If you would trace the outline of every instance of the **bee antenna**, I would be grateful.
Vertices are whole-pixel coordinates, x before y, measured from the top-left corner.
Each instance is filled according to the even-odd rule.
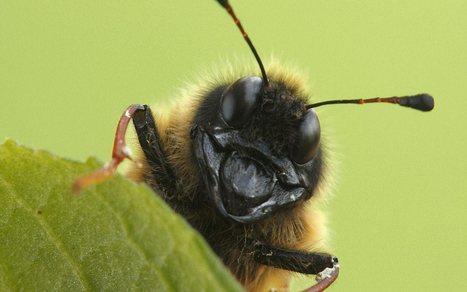
[[[254,55],[260,67],[262,74],[264,87],[267,92],[269,89],[269,81],[265,70],[261,60],[254,46],[246,32],[244,30],[239,20],[236,16],[231,6],[228,1],[229,0],[217,0],[217,1],[221,6],[225,8],[228,13],[229,13],[240,30],[242,34],[244,39],[245,39]]]
[[[398,104],[402,106],[411,108],[416,109],[422,111],[431,111],[434,107],[434,100],[432,96],[428,94],[418,94],[418,95],[398,97],[380,98],[364,99],[342,100],[333,100],[321,102],[316,103],[307,105],[303,108],[306,110],[320,106],[330,104],[337,104],[350,103],[355,104],[378,103],[389,103]]]

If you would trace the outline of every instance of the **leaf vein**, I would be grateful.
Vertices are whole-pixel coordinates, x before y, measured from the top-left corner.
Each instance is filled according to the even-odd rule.
[[[137,240],[135,240],[131,234],[130,229],[124,217],[122,217],[120,213],[116,211],[114,207],[108,202],[108,199],[99,192],[99,196],[101,201],[113,212],[121,223],[124,232],[128,239],[131,243],[131,247],[135,249],[141,256],[144,260],[158,276],[161,280],[163,284],[167,289],[169,291],[174,291],[174,287],[170,283],[170,282],[165,275],[162,270],[161,270],[151,261],[149,259],[148,255],[140,245]]]
[[[44,217],[35,216],[36,212],[31,206],[18,195],[16,191],[11,184],[5,181],[3,177],[0,177],[0,180],[9,191],[12,196],[16,201],[20,207],[24,209],[31,214],[34,219],[40,224],[46,233],[50,238],[52,242],[60,252],[63,257],[69,265],[77,277],[79,282],[84,290],[91,291],[91,286],[86,282],[84,274],[81,270],[78,264],[73,261],[73,259],[68,252],[66,248],[60,240],[58,236],[54,233],[52,229],[43,218]]]

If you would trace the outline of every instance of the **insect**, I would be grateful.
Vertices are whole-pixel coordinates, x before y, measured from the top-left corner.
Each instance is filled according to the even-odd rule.
[[[126,158],[133,159],[124,141],[127,126],[132,118],[140,146],[134,160],[141,165],[133,167],[129,175],[135,181],[147,183],[177,212],[202,234],[213,249],[248,291],[268,291],[272,289],[287,289],[292,272],[317,275],[317,283],[308,292],[324,291],[339,276],[338,258],[324,251],[313,251],[313,244],[321,239],[324,227],[318,214],[313,208],[325,183],[327,162],[326,149],[320,139],[321,131],[319,120],[314,108],[327,104],[346,103],[362,104],[376,102],[393,103],[428,112],[434,107],[433,97],[425,93],[413,96],[351,100],[334,100],[310,104],[308,95],[298,75],[276,65],[271,65],[266,69],[252,43],[227,0],[218,0],[234,20],[257,60],[259,70],[245,70],[220,76],[209,83],[189,90],[179,106],[168,116],[154,115],[148,106],[132,105],[122,115],[117,128],[112,159],[108,165],[97,172],[76,181],[73,189],[78,190],[111,177],[121,161]]]

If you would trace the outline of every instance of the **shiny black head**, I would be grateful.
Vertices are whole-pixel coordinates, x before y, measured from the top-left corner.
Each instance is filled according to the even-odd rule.
[[[320,142],[320,128],[319,121],[314,109],[305,109],[307,100],[300,92],[280,81],[272,81],[266,91],[262,78],[255,76],[246,76],[230,84],[220,86],[208,94],[201,104],[193,123],[192,135],[194,151],[211,200],[223,216],[237,222],[245,224],[256,222],[267,218],[279,212],[285,211],[310,198],[318,183],[322,166]]]
[[[306,109],[306,101],[293,86],[289,86],[283,81],[269,81],[266,71],[256,50],[227,0],[218,0],[235,22],[254,55],[261,70],[262,78],[255,76],[242,77],[231,84],[221,85],[209,93],[203,101],[193,122],[192,136],[194,152],[208,192],[211,200],[223,216],[236,222],[247,224],[257,222],[294,206],[311,197],[319,179],[321,171],[320,126],[314,109]]]

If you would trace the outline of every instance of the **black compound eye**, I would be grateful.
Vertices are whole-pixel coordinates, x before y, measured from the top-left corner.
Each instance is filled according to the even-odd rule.
[[[305,113],[305,115],[299,127],[298,136],[294,146],[292,156],[294,161],[299,164],[303,164],[309,162],[315,155],[318,150],[320,142],[320,125],[318,117],[314,109],[308,109]]]
[[[233,127],[240,127],[247,123],[254,111],[257,103],[258,95],[260,93],[263,81],[260,77],[254,76],[247,76],[238,80],[231,85],[223,95],[221,105],[222,116],[227,124]]]

